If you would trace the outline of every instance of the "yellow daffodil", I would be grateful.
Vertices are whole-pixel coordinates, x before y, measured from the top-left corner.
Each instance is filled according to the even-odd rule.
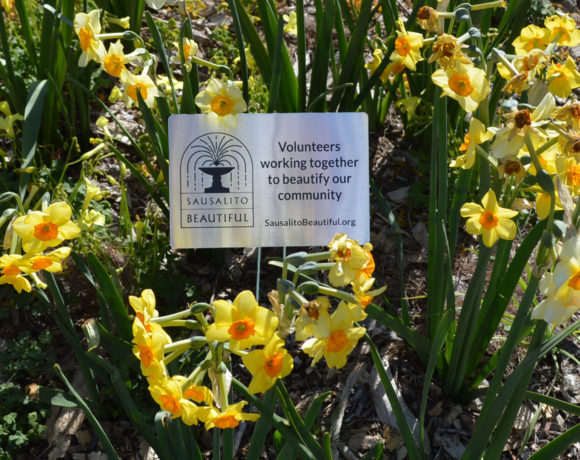
[[[313,328],[313,337],[305,341],[302,346],[303,351],[313,358],[312,365],[313,367],[323,356],[329,368],[341,368],[346,364],[347,356],[353,351],[357,344],[359,339],[364,335],[366,331],[364,327],[354,327],[350,309],[345,302],[341,302],[334,312],[330,315],[326,312],[321,312],[316,325]]]
[[[550,41],[550,30],[532,24],[525,27],[520,31],[520,35],[512,42],[517,55],[522,56],[534,49],[544,50]]]
[[[420,49],[423,45],[423,38],[422,34],[414,32],[407,32],[403,23],[400,19],[396,21],[398,27],[397,34],[397,38],[395,41],[395,49],[390,57],[391,61],[399,63],[411,70],[416,71],[416,62],[423,60]]]
[[[181,46],[183,53],[184,62],[187,72],[191,71],[193,60],[197,53],[199,48],[197,43],[192,39],[185,37],[184,36]],[[178,64],[182,61],[179,55],[171,57],[171,62]]]
[[[465,56],[461,50],[461,46],[458,42],[456,37],[448,34],[440,34],[437,38],[433,45],[432,53],[428,61],[430,63],[437,61],[438,65],[443,69],[454,68],[458,62],[468,65],[472,65],[472,62]]]
[[[137,91],[139,91],[146,105],[151,108],[155,105],[155,97],[157,97],[159,93],[154,81],[148,75],[134,75],[128,72],[125,74],[126,78],[122,83],[125,89],[125,94],[128,96],[125,99],[128,106],[132,106],[133,103],[138,104],[138,100]]]
[[[21,294],[22,290],[29,292],[32,290],[31,284],[27,278],[22,275],[25,273],[29,273],[30,271],[23,262],[23,256],[18,254],[5,254],[0,257],[0,285],[5,284],[11,284],[17,292]]]
[[[580,306],[580,236],[576,236],[564,242],[560,254],[560,261],[556,266],[552,274],[547,272],[540,286],[544,294],[548,297],[540,302],[534,309],[532,313],[532,319],[541,319],[547,322],[559,324],[566,321],[577,311]]]
[[[505,158],[499,162],[497,169],[499,179],[511,180],[512,177],[516,183],[520,182],[527,174],[526,170],[523,164],[515,157],[511,157],[509,158]]]
[[[278,379],[283,378],[289,374],[293,368],[293,360],[291,355],[283,348],[284,342],[279,336],[275,334],[265,347],[261,349],[254,350],[242,357],[243,362],[246,367],[253,377],[248,388],[249,392],[253,394],[258,393],[264,393],[274,385]]]
[[[206,430],[217,428],[223,429],[230,428],[236,428],[241,421],[256,421],[260,416],[259,414],[251,413],[243,413],[242,410],[247,403],[246,401],[241,401],[241,402],[228,406],[223,410],[221,411],[212,406],[208,412],[206,424],[205,425]]]
[[[56,202],[47,207],[45,211],[34,211],[25,216],[18,217],[13,224],[14,231],[22,238],[22,246],[25,252],[32,253],[38,253],[49,247],[53,247],[60,244],[65,240],[76,238],[80,232],[80,228],[74,223],[70,221],[72,213],[72,210],[68,204],[64,202]]]
[[[15,138],[14,126],[14,122],[24,120],[23,116],[19,114],[12,114],[11,110],[8,103],[5,101],[0,104],[0,112],[4,113],[5,117],[0,117],[0,130],[6,133],[11,140]]]
[[[196,105],[205,113],[230,127],[236,127],[235,115],[246,111],[247,107],[242,95],[240,89],[231,82],[225,83],[212,77],[209,81],[204,91],[199,92],[195,99]]]
[[[352,284],[354,294],[363,310],[361,311],[349,304],[355,321],[360,321],[367,317],[365,312],[364,314],[364,309],[371,303],[374,297],[381,294],[386,290],[386,286],[373,290],[371,290],[375,281],[375,278],[370,277],[363,272],[359,272],[359,273]]]
[[[474,117],[470,121],[469,129],[467,134],[465,134],[463,143],[460,145],[459,150],[465,152],[464,154],[459,156],[454,160],[451,161],[450,166],[453,167],[460,167],[463,169],[469,169],[473,167],[476,156],[476,146],[489,140],[493,137],[493,133],[487,129],[483,123]]]
[[[63,260],[70,256],[71,248],[67,247],[61,247],[45,254],[28,254],[23,258],[22,262],[32,271],[44,270],[53,273],[62,272],[62,260]]]
[[[489,130],[495,134],[495,139],[491,146],[491,152],[494,157],[498,159],[502,159],[508,157],[515,157],[524,145],[524,137],[529,133],[534,135],[531,137],[545,137],[545,134],[537,129],[550,121],[549,118],[555,107],[555,99],[551,94],[547,93],[538,106],[532,111],[525,109],[520,110],[514,109],[503,117],[507,120],[504,127],[491,127]]]
[[[555,159],[555,163],[558,176],[564,185],[567,186],[572,196],[574,197],[580,195],[580,163],[573,157],[560,156]]]
[[[297,36],[297,16],[295,11],[290,11],[289,15],[285,14],[283,15],[283,19],[285,23],[283,30],[284,33],[287,33],[294,36]]]
[[[548,217],[551,209],[551,196],[547,193],[540,189],[536,192],[535,201],[535,207],[538,218],[542,220]],[[556,188],[555,194],[556,198],[555,210],[562,210],[563,208],[559,198],[559,194]]]
[[[332,307],[328,298],[323,296],[315,299],[302,306],[298,313],[295,323],[295,337],[296,341],[303,341],[312,336],[312,328],[316,323],[322,311],[328,313],[328,310]]]
[[[556,40],[556,44],[560,46],[565,46],[574,47],[580,44],[580,31],[575,21],[566,14],[561,16],[555,15],[549,17],[545,19],[544,24],[549,31],[549,42]]]
[[[135,357],[140,360],[142,374],[146,376],[154,376],[157,380],[167,375],[167,371],[163,362],[164,354],[164,348],[167,343],[167,334],[159,330],[161,326],[153,325],[147,329],[137,318],[133,324],[132,330],[134,338],[132,342],[134,345],[132,351]]]
[[[458,101],[462,108],[467,112],[472,112],[476,110],[480,102],[486,98],[490,91],[490,87],[484,70],[460,62],[456,62],[455,68],[441,69],[436,70],[432,75],[432,81],[443,89],[443,94],[448,96]]]
[[[547,68],[546,77],[550,82],[548,86],[548,90],[555,95],[562,98],[567,98],[575,88],[580,87],[580,73],[576,68],[575,60],[569,56],[564,64],[554,63]]]
[[[159,381],[159,382],[149,386],[149,390],[153,398],[159,405],[161,409],[171,413],[173,418],[180,417],[186,425],[198,424],[198,420],[204,421],[208,413],[208,408],[196,406],[194,403],[183,397],[180,379],[174,378],[167,378]]]
[[[97,36],[101,30],[101,26],[99,18],[99,10],[95,9],[87,13],[76,13],[74,20],[74,28],[75,32],[79,38],[82,52],[79,58],[78,67],[86,67],[91,60],[101,64],[106,54],[105,46]]]
[[[369,256],[357,241],[348,238],[346,234],[337,234],[329,244],[330,256],[330,262],[336,262],[329,272],[329,280],[332,285],[336,287],[346,286],[352,282],[360,269],[366,267],[370,260]]]
[[[369,62],[365,64],[365,68],[369,70],[373,75],[377,69],[384,58],[383,52],[380,48],[376,48],[373,52],[373,59]],[[388,68],[393,64],[397,64],[400,73],[405,68],[402,64],[398,63],[391,63],[384,69],[380,77],[381,81],[384,83],[386,83],[392,70]]]
[[[209,406],[211,406],[213,402],[213,395],[211,389],[203,385],[199,385],[191,384],[187,388],[183,390],[183,397],[191,400],[197,403],[204,403]],[[185,383],[185,378],[183,378],[182,387],[183,389],[183,383]],[[176,378],[176,376],[173,377]]]
[[[514,238],[517,232],[516,224],[510,219],[516,216],[519,213],[510,209],[499,207],[494,190],[490,189],[482,199],[483,207],[476,203],[465,203],[462,207],[460,211],[462,217],[467,217],[466,228],[467,232],[474,235],[482,235],[483,242],[487,247],[491,247],[496,243],[499,238],[510,240]]]
[[[278,324],[278,319],[273,312],[263,307],[259,306],[252,292],[247,290],[242,292],[237,296],[232,304],[224,300],[218,300],[213,303],[215,310],[215,322],[208,327],[206,334],[207,340],[217,340],[221,342],[229,341],[231,351],[237,351],[246,349],[254,345],[265,345],[270,339],[274,333]]]

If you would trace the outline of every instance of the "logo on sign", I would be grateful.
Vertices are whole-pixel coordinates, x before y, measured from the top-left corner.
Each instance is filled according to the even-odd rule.
[[[181,224],[182,228],[203,227],[253,227],[253,176],[252,159],[246,146],[237,138],[226,133],[212,132],[198,137],[188,145],[182,154],[180,168]]]

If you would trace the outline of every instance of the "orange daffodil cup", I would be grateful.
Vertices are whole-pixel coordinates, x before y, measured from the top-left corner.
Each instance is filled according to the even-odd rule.
[[[188,425],[204,423],[206,429],[234,428],[244,421],[255,421],[260,414],[242,412],[247,401],[231,402],[229,396],[232,377],[227,365],[233,355],[239,356],[252,378],[246,390],[248,394],[265,393],[293,371],[293,357],[287,349],[283,338],[294,332],[296,341],[303,342],[302,348],[311,358],[314,367],[323,357],[329,367],[342,368],[367,329],[356,323],[366,318],[365,307],[385,288],[372,290],[375,265],[370,244],[361,245],[344,234],[337,234],[330,243],[328,251],[322,253],[289,255],[305,261],[321,261],[319,270],[328,271],[330,285],[338,287],[350,286],[352,294],[319,282],[317,289],[326,294],[309,301],[303,297],[311,287],[303,289],[284,279],[285,283],[277,282],[285,289],[269,294],[273,310],[260,305],[251,291],[241,291],[232,302],[220,299],[211,304],[195,303],[186,310],[166,316],[160,316],[153,291],[146,288],[139,297],[130,295],[129,302],[135,314],[133,325],[133,354],[140,362],[142,374],[147,378],[151,395],[161,408]],[[207,355],[189,375],[170,375],[168,364],[195,345],[197,349],[205,344],[208,348]],[[179,341],[173,341],[165,328],[181,325],[183,321],[196,323],[200,333]],[[208,321],[203,311],[209,311],[213,320]],[[339,305],[333,307],[333,296]]]

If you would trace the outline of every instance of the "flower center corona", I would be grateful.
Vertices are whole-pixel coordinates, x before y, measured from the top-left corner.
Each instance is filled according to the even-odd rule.
[[[479,219],[479,222],[485,229],[490,230],[494,228],[498,225],[499,218],[492,213],[491,211],[487,210],[485,210],[481,215]]]
[[[580,290],[580,271],[578,271],[569,279],[568,284],[568,286],[576,290]]]
[[[466,97],[470,95],[474,90],[473,86],[472,86],[468,77],[458,74],[454,74],[449,80],[449,86],[453,91],[461,96]]]
[[[215,113],[220,116],[225,116],[231,113],[234,107],[234,103],[230,98],[220,95],[216,95],[211,101],[211,110]]]
[[[137,102],[138,102],[137,89],[141,94],[141,95],[144,100],[147,99],[147,87],[141,83],[137,83],[137,84],[129,86],[127,89],[127,93],[131,99]]]
[[[275,378],[279,375],[281,371],[283,362],[283,356],[280,352],[268,358],[267,358],[264,364],[264,368],[267,375],[271,378]]]
[[[154,358],[153,352],[150,346],[146,345],[139,344],[138,346],[140,359],[143,364],[146,368],[150,367],[151,364]]]
[[[181,407],[179,401],[172,395],[161,395],[160,398],[163,409],[175,415],[179,415],[181,411]]]
[[[408,40],[404,37],[398,37],[395,42],[395,48],[397,52],[400,56],[406,57],[409,53],[411,50],[411,46]]]
[[[36,259],[35,259],[31,266],[32,270],[42,270],[52,265],[52,260],[47,257],[40,257]]]
[[[105,69],[107,73],[114,77],[119,77],[124,67],[122,60],[119,56],[115,55],[105,56],[104,65]]]
[[[460,151],[466,151],[468,148],[470,141],[470,134],[468,133],[469,134],[465,134],[463,143],[460,145],[459,150]]]
[[[525,109],[518,112],[516,114],[514,118],[516,127],[519,129],[523,128],[527,126],[531,125],[531,115],[529,110]]]
[[[254,335],[255,333],[255,326],[254,321],[250,318],[243,318],[245,319],[236,321],[232,324],[228,330],[229,333],[232,338],[239,340],[245,339]]]
[[[572,165],[567,172],[567,177],[570,184],[574,187],[576,187],[580,185],[580,165]]]
[[[233,428],[237,427],[239,425],[239,421],[236,419],[234,415],[221,415],[223,416],[216,417],[214,421],[215,426],[220,429]]]
[[[86,27],[82,27],[79,32],[79,36],[81,47],[82,50],[86,52],[89,48],[91,44],[92,38],[93,40],[93,35],[92,31],[88,28]]]
[[[338,330],[333,332],[329,338],[328,338],[326,347],[326,351],[335,353],[341,351],[348,344],[349,340],[346,334],[343,330]]]
[[[50,241],[55,239],[58,235],[58,225],[50,222],[43,222],[34,226],[34,234],[33,232],[34,237],[42,241]]]
[[[3,275],[10,276],[16,276],[23,272],[17,267],[13,265],[10,265],[3,268],[2,273]]]

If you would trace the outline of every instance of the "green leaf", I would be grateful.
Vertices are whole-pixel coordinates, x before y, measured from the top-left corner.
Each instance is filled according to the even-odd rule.
[[[580,440],[580,424],[578,424],[569,429],[550,442],[527,459],[529,460],[551,460],[557,458],[569,447]]]

